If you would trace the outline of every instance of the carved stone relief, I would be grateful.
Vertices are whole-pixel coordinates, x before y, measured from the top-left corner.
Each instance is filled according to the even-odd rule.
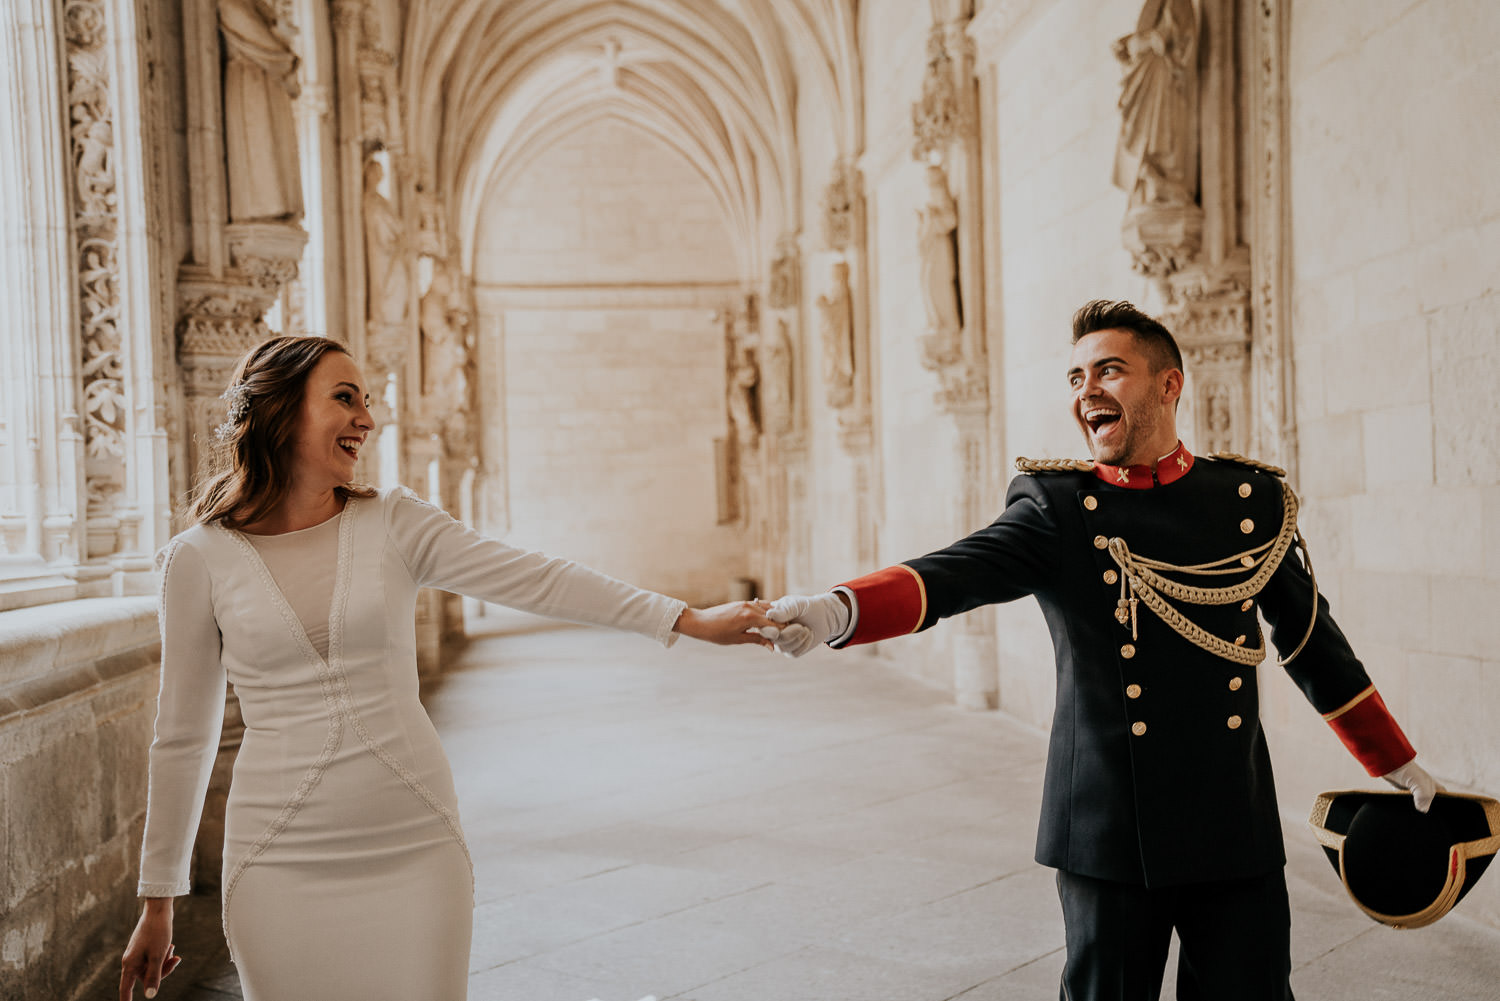
[[[776,258],[771,262],[767,304],[772,310],[793,309],[800,301],[800,281],[801,263],[795,238],[784,238],[779,244]]]
[[[396,60],[393,55],[367,43],[359,46],[359,65],[360,129],[366,145],[394,147],[399,145],[399,120],[396,99]]]
[[[922,98],[913,108],[914,158],[925,163],[926,203],[918,213],[919,282],[926,312],[926,327],[920,343],[923,366],[937,373],[941,384],[934,401],[949,414],[981,412],[988,406],[988,376],[983,325],[972,313],[965,295],[979,286],[978,252],[982,229],[979,220],[977,117],[974,109],[973,44],[967,34],[967,16],[943,24],[934,25],[928,39],[928,63]],[[975,288],[965,289],[966,277]]]
[[[829,290],[817,300],[821,321],[823,376],[828,405],[835,409],[847,408],[855,401],[855,374],[852,296],[849,281],[849,264],[842,260],[836,260],[831,267]]]
[[[848,159],[840,159],[835,163],[832,175],[824,190],[822,198],[824,243],[829,250],[845,251],[857,241],[859,212],[862,193],[860,174],[853,161]]]
[[[921,99],[913,104],[912,113],[914,140],[912,154],[915,159],[923,160],[943,154],[951,143],[975,135],[976,125],[958,79],[962,70],[953,57],[949,46],[967,45],[968,41],[959,24],[956,32],[944,25],[935,25],[928,37],[926,71],[923,82]]]
[[[780,436],[790,433],[794,427],[794,370],[793,347],[788,321],[778,316],[774,323],[772,332],[762,337],[761,350],[762,390],[761,394],[762,414],[767,433]]]
[[[757,316],[754,297],[748,297],[743,309],[733,316],[727,327],[727,405],[733,436],[743,453],[758,448],[762,427],[759,395],[760,373],[755,354]]]
[[[366,159],[364,168],[362,201],[367,279],[367,300],[366,313],[373,335],[377,328],[393,328],[404,331],[411,296],[406,258],[406,242],[403,224],[393,204],[380,190],[385,168],[377,158]]]
[[[958,206],[948,188],[947,176],[940,164],[929,164],[926,169],[928,196],[925,206],[918,211],[918,245],[920,260],[920,285],[927,317],[927,329],[922,341],[923,362],[928,368],[936,369],[960,361],[962,350],[961,338],[962,324],[957,252]]]
[[[1226,278],[1214,287],[1184,280],[1203,276],[1196,268],[1174,276],[1173,301],[1160,317],[1180,343],[1188,374],[1186,424],[1197,452],[1244,451],[1251,436],[1249,407],[1250,363],[1249,325],[1250,293],[1244,278]]]
[[[220,398],[239,360],[248,350],[273,335],[262,318],[266,305],[265,292],[232,280],[217,280],[186,267],[178,288],[181,299],[178,347],[187,412],[189,468],[200,471],[210,452],[212,429],[224,420],[225,404]]]
[[[303,210],[295,115],[292,101],[299,95],[296,77],[297,60],[282,20],[268,24],[254,0],[218,0],[219,28],[224,47],[223,105],[226,163],[228,174],[230,220],[236,222],[277,219],[299,219]]]
[[[1164,278],[1191,262],[1201,246],[1203,211],[1196,201],[1197,157],[1197,21],[1191,0],[1146,0],[1134,31],[1116,40],[1112,52],[1125,70],[1118,105],[1122,118],[1112,176],[1114,185],[1127,192],[1127,212],[1121,232],[1137,271],[1154,278]]]
[[[728,434],[715,442],[720,524],[744,522],[756,533],[763,530],[757,519],[763,512],[762,446],[763,442],[762,376],[756,355],[759,343],[759,303],[752,293],[740,301],[717,310],[713,319],[722,332],[725,354],[725,400]]]
[[[432,281],[419,303],[418,315],[422,341],[422,377],[425,415],[439,428],[450,451],[468,453],[467,419],[470,406],[470,376],[473,330],[473,319],[468,307],[462,283],[456,275],[456,267],[448,260],[435,260]]]
[[[92,0],[70,0],[64,8],[70,143],[75,197],[73,225],[77,253],[85,458],[85,492],[87,499],[87,556],[94,557],[112,554],[120,549],[117,502],[125,486],[125,440],[128,409],[118,287],[118,216],[111,72],[108,47],[109,25],[105,6]]]

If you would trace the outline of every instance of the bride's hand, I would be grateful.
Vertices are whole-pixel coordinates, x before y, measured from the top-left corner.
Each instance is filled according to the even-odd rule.
[[[174,970],[181,961],[171,943],[173,924],[172,898],[148,898],[138,923],[123,956],[119,995],[121,1001],[132,1001],[134,984],[140,982],[148,999],[155,996],[163,979]]]
[[[674,626],[675,630],[683,635],[721,645],[744,644],[749,643],[771,648],[773,638],[778,634],[780,627],[766,616],[765,609],[770,606],[764,601],[735,601],[703,609],[685,609]]]

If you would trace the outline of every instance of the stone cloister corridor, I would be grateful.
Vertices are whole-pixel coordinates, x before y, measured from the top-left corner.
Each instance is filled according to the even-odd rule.
[[[999,515],[1017,458],[1084,456],[1068,398],[1069,317],[1090,298],[1127,298],[1164,321],[1182,345],[1187,382],[1178,424],[1192,453],[1235,452],[1287,470],[1321,592],[1430,772],[1451,790],[1500,795],[1500,666],[1488,625],[1500,600],[1500,432],[1489,411],[1500,373],[1500,171],[1500,6],[1485,0],[9,0],[0,7],[0,907],[0,999],[63,1001],[107,997],[133,922],[161,662],[156,554],[189,525],[189,495],[207,471],[235,362],[273,334],[324,334],[346,345],[373,388],[376,431],[355,476],[377,487],[403,485],[481,531],[703,606],[753,594],[810,593],[949,544]],[[416,661],[426,699],[459,772],[460,808],[479,862],[473,998],[884,1001],[1055,996],[1062,928],[1050,872],[1030,860],[1056,677],[1046,626],[1031,599],[979,609],[920,635],[797,662],[687,643],[667,652],[585,631],[520,628],[482,602],[425,589],[416,608]],[[1304,821],[1317,792],[1372,784],[1274,660],[1260,668],[1260,711],[1292,862],[1295,962],[1304,997],[1495,997],[1500,877],[1491,876],[1434,928],[1397,934],[1360,916],[1314,848]],[[225,800],[245,724],[230,691],[184,908],[216,939]],[[213,955],[170,989],[215,997]],[[703,942],[700,954],[651,951],[678,932]]]

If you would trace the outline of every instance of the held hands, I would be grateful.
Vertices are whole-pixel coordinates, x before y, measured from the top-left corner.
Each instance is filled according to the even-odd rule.
[[[781,624],[779,635],[773,637],[777,649],[786,656],[798,657],[842,634],[848,627],[851,615],[847,597],[835,592],[826,592],[818,595],[790,595],[782,597],[770,605],[767,614],[773,623]]]
[[[163,979],[179,965],[181,958],[175,954],[175,947],[171,943],[173,923],[172,898],[148,898],[141,916],[123,955],[119,992],[120,1001],[132,1001],[135,983],[140,982],[147,998],[154,998]]]
[[[1412,794],[1415,807],[1420,812],[1427,813],[1437,792],[1442,790],[1442,786],[1414,760],[1382,776],[1388,782],[1397,788],[1409,790]]]
[[[674,630],[683,635],[721,645],[754,643],[769,648],[779,631],[777,624],[768,617],[765,610],[769,607],[766,602],[729,602],[705,609],[686,608],[675,623]]]

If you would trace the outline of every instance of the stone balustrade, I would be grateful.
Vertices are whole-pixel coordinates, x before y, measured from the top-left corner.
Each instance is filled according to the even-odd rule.
[[[119,943],[136,918],[135,885],[147,782],[146,758],[152,732],[160,648],[154,596],[86,599],[0,613],[0,800],[5,814],[0,841],[0,997],[24,1001],[76,998],[117,971]]]

